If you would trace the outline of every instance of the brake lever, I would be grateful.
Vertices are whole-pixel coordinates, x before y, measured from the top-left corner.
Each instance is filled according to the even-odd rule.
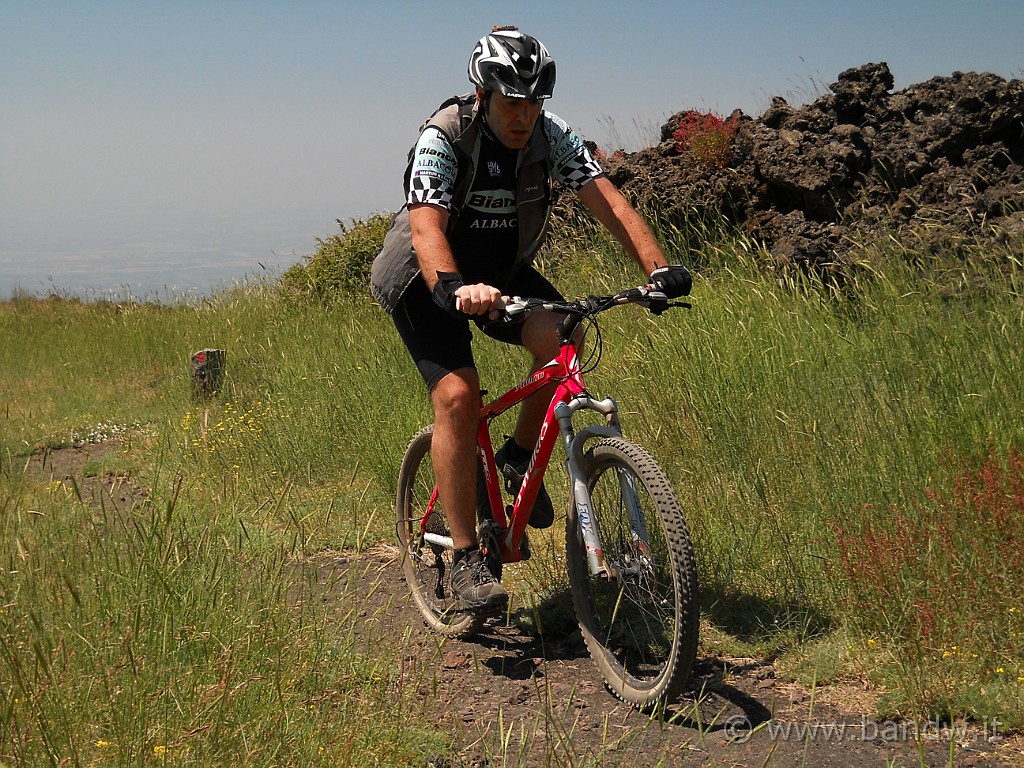
[[[499,315],[494,318],[487,318],[480,323],[480,327],[485,330],[494,327],[511,325],[523,322],[527,316],[530,306],[519,297],[512,297],[502,296],[505,305],[501,309],[495,310]]]
[[[666,300],[652,300],[647,304],[647,308],[650,313],[656,316],[659,316],[673,306]]]
[[[657,300],[649,303],[647,309],[656,316],[659,316],[671,308],[679,308],[692,309],[692,304],[685,302],[674,302],[666,300]]]

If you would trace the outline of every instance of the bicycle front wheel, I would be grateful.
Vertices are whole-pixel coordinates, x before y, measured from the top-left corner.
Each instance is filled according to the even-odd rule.
[[[450,591],[449,579],[453,564],[453,550],[438,540],[451,537],[448,521],[436,490],[437,486],[431,456],[433,426],[426,426],[413,437],[407,448],[400,467],[396,504],[397,533],[402,552],[403,572],[415,603],[430,628],[447,637],[462,637],[478,630],[484,620],[477,616],[460,610],[457,601]]]
[[[583,467],[593,506],[581,516],[574,502],[567,523],[567,559],[572,596],[581,631],[591,654],[610,690],[625,702],[642,709],[673,701],[682,691],[691,673],[696,655],[699,624],[698,585],[693,549],[681,508],[662,469],[644,449],[619,437],[599,441],[585,454]],[[597,527],[608,572],[592,576],[580,526],[588,523]]]

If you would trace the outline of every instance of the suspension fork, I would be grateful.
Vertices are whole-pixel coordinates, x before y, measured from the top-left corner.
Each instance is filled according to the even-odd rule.
[[[616,564],[608,562],[605,558],[600,536],[592,514],[592,503],[583,468],[583,453],[586,442],[593,438],[622,436],[618,414],[617,403],[611,398],[596,400],[583,392],[555,406],[554,414],[559,424],[566,454],[566,459],[578,524],[587,556],[589,569],[592,575],[601,576],[609,580],[617,580],[619,575]],[[605,425],[590,425],[577,432],[572,423],[572,417],[576,412],[584,409],[598,412],[605,417]],[[623,494],[629,500],[628,507],[634,536],[639,535],[634,524],[637,519],[642,520],[634,486],[624,487]],[[620,483],[632,483],[631,479],[620,478]]]

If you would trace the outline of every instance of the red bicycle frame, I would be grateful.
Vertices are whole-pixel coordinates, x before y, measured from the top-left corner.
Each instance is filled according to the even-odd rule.
[[[665,302],[663,297],[642,287],[608,297],[592,297],[585,302],[567,303],[561,306],[540,302],[535,308],[566,312],[567,316],[559,326],[560,349],[555,358],[517,385],[481,408],[477,437],[477,445],[486,486],[491,518],[482,522],[493,524],[497,536],[479,542],[485,549],[496,537],[501,563],[514,563],[523,560],[520,546],[528,520],[527,511],[532,509],[557,439],[561,436],[565,443],[567,464],[572,485],[572,496],[579,518],[579,526],[592,574],[614,575],[614,566],[604,561],[599,534],[591,522],[589,491],[581,480],[582,445],[592,437],[621,437],[616,404],[613,399],[595,400],[587,394],[574,333],[582,318],[619,304]],[[552,384],[555,388],[543,420],[537,442],[509,518],[503,505],[490,433],[490,421]],[[436,485],[420,523],[420,532],[425,540],[452,547],[451,537],[428,532],[428,526],[437,498]],[[571,423],[572,413],[585,408],[605,416],[606,426],[590,425],[576,433]],[[633,503],[631,511],[638,535],[643,534],[643,526],[638,507]],[[520,309],[525,309],[527,300],[516,298]],[[635,497],[635,490],[625,488],[627,498]]]
[[[532,509],[543,476],[560,433],[555,408],[585,391],[576,343],[570,339],[561,346],[556,357],[521,383],[482,407],[477,437],[478,449],[481,455],[490,507],[495,524],[507,532],[501,539],[501,561],[506,564],[522,560],[519,548],[529,517],[520,511]],[[495,469],[494,453],[489,428],[492,420],[552,383],[557,385],[542,423],[537,445],[527,469],[521,488],[513,505],[511,519],[507,518]]]

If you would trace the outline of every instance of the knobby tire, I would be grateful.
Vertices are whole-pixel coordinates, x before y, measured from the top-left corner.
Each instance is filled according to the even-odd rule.
[[[430,449],[433,430],[432,424],[420,430],[411,440],[406,450],[400,467],[396,503],[397,533],[402,551],[401,557],[404,575],[415,603],[427,624],[432,630],[449,637],[463,637],[477,631],[484,622],[483,618],[460,610],[457,602],[450,590],[449,581],[452,568],[453,550],[424,542],[420,534],[421,523],[436,484]],[[446,536],[451,534],[440,500],[436,500],[428,525],[428,531]]]
[[[606,562],[626,567],[626,574],[617,579],[591,575],[580,529],[579,511],[573,502],[567,522],[566,547],[571,593],[585,643],[609,689],[623,701],[643,710],[674,702],[687,684],[696,657],[699,623],[698,587],[695,560],[689,533],[678,501],[662,469],[644,449],[622,438],[608,438],[595,443],[585,454],[583,468],[592,499],[590,515],[599,532]],[[623,478],[632,476],[650,547],[638,546],[627,515]]]

